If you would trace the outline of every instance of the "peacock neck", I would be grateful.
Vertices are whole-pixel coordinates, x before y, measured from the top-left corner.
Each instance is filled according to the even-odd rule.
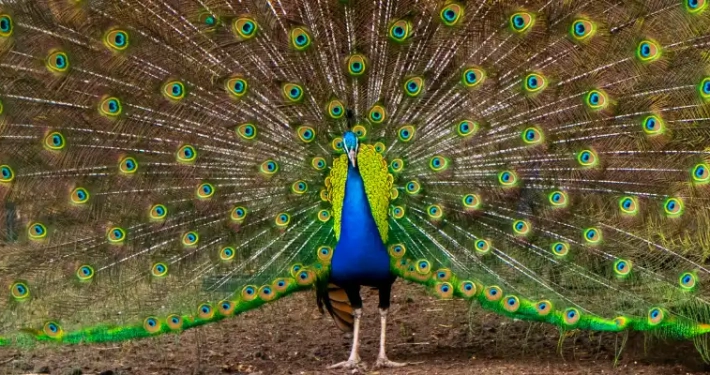
[[[369,205],[363,180],[357,168],[349,165],[348,169],[342,213],[340,238],[334,252],[331,269],[332,277],[342,282],[355,283],[367,285],[391,278],[389,264],[389,256],[383,243]]]

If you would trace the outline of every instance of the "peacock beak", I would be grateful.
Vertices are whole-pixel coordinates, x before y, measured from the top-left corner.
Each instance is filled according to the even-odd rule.
[[[357,155],[355,150],[349,150],[348,152],[348,156],[353,167],[354,168],[356,167]]]

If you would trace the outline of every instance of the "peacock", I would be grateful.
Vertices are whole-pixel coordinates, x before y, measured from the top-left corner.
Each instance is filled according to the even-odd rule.
[[[378,289],[381,336],[375,368],[403,366],[387,358],[385,333],[392,285],[398,277],[421,285],[440,299],[460,298],[512,319],[551,324],[564,333],[579,330],[628,334],[631,330],[666,339],[692,340],[704,360],[710,361],[710,14],[707,0],[20,0],[2,0],[0,12],[0,346],[22,347],[132,340],[183,331],[234,316],[299,291],[315,291],[316,305],[353,338],[349,359],[332,367],[358,368],[362,287]]]

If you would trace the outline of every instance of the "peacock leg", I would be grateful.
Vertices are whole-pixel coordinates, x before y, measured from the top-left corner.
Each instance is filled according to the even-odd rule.
[[[405,361],[403,363],[391,361],[387,358],[385,349],[386,343],[386,325],[388,310],[387,308],[380,308],[381,323],[381,327],[380,348],[378,357],[376,362],[374,366],[376,368],[389,368],[402,367],[408,365]]]
[[[361,364],[361,360],[358,352],[359,348],[359,344],[360,322],[362,314],[362,308],[356,308],[353,313],[354,317],[353,336],[353,342],[351,351],[350,356],[348,360],[336,364],[329,367],[331,369],[337,368],[354,369],[358,368]]]

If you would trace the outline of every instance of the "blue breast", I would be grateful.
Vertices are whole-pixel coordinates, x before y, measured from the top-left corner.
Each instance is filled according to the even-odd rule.
[[[382,241],[368,202],[362,178],[358,170],[349,165],[342,214],[340,239],[334,251],[331,266],[331,280],[339,285],[348,284],[369,285],[376,286],[391,279],[390,264],[388,252]]]

